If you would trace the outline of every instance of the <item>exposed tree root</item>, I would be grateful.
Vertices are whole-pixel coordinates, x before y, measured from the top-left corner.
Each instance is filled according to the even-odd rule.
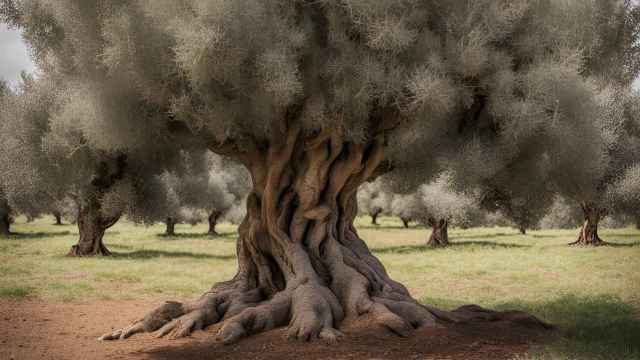
[[[359,186],[379,173],[383,163],[384,137],[378,136],[369,144],[357,144],[344,141],[336,131],[327,131],[305,139],[296,125],[290,125],[266,151],[261,150],[245,153],[240,157],[252,174],[253,190],[247,199],[247,215],[240,226],[237,246],[238,268],[236,276],[230,281],[218,284],[196,301],[188,303],[166,303],[130,326],[102,336],[102,340],[123,339],[140,332],[155,332],[157,336],[179,338],[215,323],[222,323],[217,336],[221,342],[231,343],[251,334],[287,325],[289,337],[304,341],[319,339],[332,343],[344,336],[338,329],[343,320],[367,316],[381,327],[403,336],[409,336],[416,327],[437,326],[439,322],[457,322],[500,317],[499,313],[481,311],[474,307],[454,312],[447,312],[424,306],[412,298],[404,286],[390,278],[381,262],[372,254],[353,226],[357,212],[356,193]]]

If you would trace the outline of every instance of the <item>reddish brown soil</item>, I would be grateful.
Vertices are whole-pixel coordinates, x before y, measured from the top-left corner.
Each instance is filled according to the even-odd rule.
[[[321,342],[302,343],[285,340],[286,330],[280,329],[252,336],[233,345],[224,346],[214,340],[217,326],[213,326],[204,331],[198,331],[189,338],[177,340],[156,339],[147,334],[137,335],[125,341],[99,342],[96,338],[111,329],[123,326],[138,318],[159,303],[147,301],[103,301],[68,303],[51,303],[33,300],[23,301],[0,300],[0,359],[158,359],[404,359],[510,359],[527,351],[532,344],[541,342],[548,338],[548,334],[503,321],[455,325],[434,329],[419,329],[410,338],[401,338],[365,321],[345,325],[342,330],[348,335],[338,345],[328,345]]]

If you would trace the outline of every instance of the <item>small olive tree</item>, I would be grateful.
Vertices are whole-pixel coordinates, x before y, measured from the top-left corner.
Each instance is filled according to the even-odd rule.
[[[358,191],[357,198],[359,212],[364,215],[369,215],[371,218],[371,223],[374,225],[378,225],[377,221],[378,215],[385,215],[390,213],[392,195],[382,189],[381,181],[377,180],[369,183],[365,183]]]

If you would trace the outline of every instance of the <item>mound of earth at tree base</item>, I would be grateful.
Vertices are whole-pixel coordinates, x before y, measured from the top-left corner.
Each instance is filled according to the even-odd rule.
[[[449,359],[511,359],[526,352],[534,345],[548,341],[554,332],[534,323],[503,320],[481,321],[418,329],[409,338],[402,338],[369,322],[366,317],[352,323],[346,321],[341,328],[347,336],[336,345],[328,345],[320,341],[307,343],[286,340],[286,329],[282,328],[254,335],[231,345],[223,345],[214,339],[219,325],[212,326],[203,331],[196,331],[189,337],[177,340],[157,339],[149,334],[140,334],[125,341],[113,342],[101,342],[96,340],[108,326],[128,322],[136,319],[142,311],[157,303],[150,301],[106,301],[51,303],[33,300],[0,300],[0,359],[224,359]]]

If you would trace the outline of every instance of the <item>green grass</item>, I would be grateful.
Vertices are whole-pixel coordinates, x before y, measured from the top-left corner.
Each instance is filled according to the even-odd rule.
[[[399,220],[381,217],[379,226],[370,226],[368,217],[357,221],[360,235],[385,265],[392,277],[405,284],[416,298],[423,302],[446,308],[472,303],[491,308],[527,310],[560,327],[561,339],[549,347],[540,349],[525,359],[640,359],[640,231],[632,228],[600,231],[602,237],[614,245],[600,248],[574,248],[565,245],[577,237],[577,230],[530,231],[526,236],[511,228],[450,229],[451,248],[430,249],[423,246],[429,232],[423,228],[403,229]],[[229,279],[235,272],[235,227],[224,223],[219,226],[220,237],[205,236],[206,226],[177,225],[178,236],[166,237],[162,225],[147,228],[122,221],[107,232],[105,242],[115,256],[107,258],[69,258],[63,257],[77,238],[77,228],[71,225],[53,226],[49,217],[26,224],[20,218],[13,230],[22,234],[0,240],[0,297],[22,298],[29,297],[53,301],[65,301],[99,299],[178,299],[198,296],[215,282]]]

